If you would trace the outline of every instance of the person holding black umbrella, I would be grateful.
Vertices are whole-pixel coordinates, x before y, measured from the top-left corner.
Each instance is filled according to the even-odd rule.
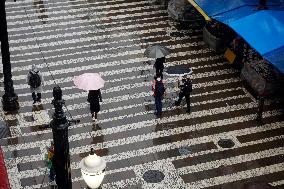
[[[156,69],[156,73],[157,77],[158,75],[162,78],[160,79],[163,79],[163,72],[165,60],[165,57],[160,57],[162,58],[156,58],[156,60],[154,66]]]
[[[162,45],[155,45],[153,46],[148,46],[145,51],[144,54],[146,57],[151,58],[155,58],[156,60],[154,66],[155,69],[156,67],[156,75],[158,75],[162,78],[163,77],[162,75],[164,67],[165,60],[165,56],[169,55],[171,51],[170,49]]]

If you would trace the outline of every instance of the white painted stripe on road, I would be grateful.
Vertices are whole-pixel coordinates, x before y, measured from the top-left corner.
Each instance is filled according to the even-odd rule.
[[[272,186],[277,186],[284,185],[284,180],[280,180],[278,181],[276,181],[269,184]]]
[[[66,26],[66,29],[71,28],[67,26],[69,25],[88,24],[94,23],[95,22],[108,21],[108,19],[114,20],[113,21],[114,24],[121,23],[125,23],[129,21],[122,21],[118,19],[120,18],[122,19],[127,17],[123,16],[115,16],[111,17],[111,16],[107,18],[109,19],[103,18],[96,18],[88,20],[69,20],[65,22],[62,21],[58,23],[59,22],[48,23],[43,25],[25,26],[12,28],[8,27],[8,31],[10,35],[11,32],[19,32],[23,33],[23,31],[28,30],[29,33],[31,31],[29,30],[34,30],[52,28],[58,26]],[[149,12],[135,13],[131,14],[133,18],[134,17],[142,17],[148,15],[152,15],[152,13],[154,18],[156,14],[165,13],[167,12],[163,10],[158,10],[158,11],[153,13]],[[108,25],[107,22],[105,23],[101,23],[97,25],[99,26]],[[132,20],[131,20],[132,22],[134,21]]]
[[[184,146],[191,146],[205,143],[214,141],[216,139],[222,138],[223,133],[219,133],[217,134],[194,138],[165,144],[157,146],[148,147],[148,148],[131,151],[123,152],[118,154],[110,155],[103,158],[108,162],[113,162],[118,161],[124,159],[128,159],[133,157],[137,157],[145,155],[173,149]],[[201,164],[195,165],[196,169],[191,167],[194,172],[203,169],[199,167],[203,165],[205,170],[210,169],[210,167],[214,168],[216,166],[222,165],[222,162],[228,165],[239,163],[242,162],[236,157],[227,159],[223,159],[211,162],[207,162],[206,164]],[[158,138],[182,133],[186,132],[181,128],[166,130],[146,134],[155,138],[158,134],[159,136]],[[232,135],[237,136],[243,132],[246,132],[246,134],[251,134],[251,132],[256,133],[264,130],[258,130],[259,127],[255,127],[250,129],[244,129],[227,132],[224,134],[228,135]],[[43,172],[38,170],[29,170],[21,172],[21,178],[25,178],[39,176]],[[279,122],[277,123],[269,124],[265,129],[270,130],[269,126],[273,128],[276,127],[283,127],[283,122]],[[241,157],[249,157],[245,161],[253,160],[250,154],[249,154],[239,156]],[[72,169],[77,169],[79,162],[72,162]],[[71,155],[75,154],[82,153],[78,148],[75,148],[76,153],[70,151]],[[128,141],[133,137],[129,137],[124,139],[120,140],[129,144]],[[281,152],[271,149],[267,151],[271,151],[282,154],[284,150],[283,147]],[[179,173],[186,174],[185,169],[181,168],[182,169],[178,169]],[[142,137],[145,139],[143,134],[139,136],[133,136],[135,138]],[[103,148],[107,148],[105,144],[100,144]],[[195,127],[191,126],[193,127],[189,131],[195,130]],[[82,146],[82,148],[86,148],[91,149],[86,146]],[[259,157],[264,152],[259,152]],[[11,163],[7,159],[7,163],[9,164]],[[21,160],[23,161],[25,158],[24,156]],[[118,144],[123,145],[119,141]],[[247,145],[242,145],[239,147],[246,146]],[[269,152],[265,152],[266,156]],[[179,171],[183,170],[185,173]],[[12,160],[15,161],[15,159]]]
[[[20,122],[22,119],[21,124],[20,124],[16,126],[12,126],[8,127],[11,129],[18,128],[16,129],[27,127],[43,124],[43,122],[41,121],[29,122],[23,121],[24,119],[19,115],[20,116],[6,117],[8,116],[2,117],[6,120],[12,120],[16,119]],[[125,105],[127,106],[113,108],[106,110],[101,110],[99,115],[128,109],[139,107],[152,104],[153,105],[154,105],[154,101],[152,100],[150,101],[144,102],[139,104]],[[238,90],[242,90],[241,89],[240,87],[237,88],[221,90],[220,90],[209,92],[205,94],[196,94],[190,96],[192,97],[209,95],[221,93]],[[20,137],[21,136],[25,136],[38,135],[51,132],[51,130],[42,130],[44,131],[40,131],[25,133],[21,133]],[[92,125],[94,123],[81,123],[83,124],[78,124],[70,127],[70,129],[84,127]],[[82,114],[71,117],[74,119],[79,119],[90,116],[90,113],[85,113],[87,114]],[[202,101],[204,102],[200,102],[192,103],[191,106],[195,106],[208,103],[214,103],[212,102],[214,101]],[[223,100],[224,101],[227,99],[221,99],[217,100],[217,98],[214,102],[222,101]],[[175,98],[171,98],[172,102],[178,98],[176,96]],[[163,102],[164,104],[166,100],[164,98]],[[227,97],[230,98],[237,98],[235,97]],[[187,106],[182,106],[185,107]]]
[[[45,61],[47,61],[50,59],[54,59],[56,60],[60,58],[65,57],[70,58],[70,56],[80,55],[83,56],[86,54],[85,56],[94,54],[98,56],[101,56],[102,52],[103,53],[110,56],[108,57],[116,56],[120,56],[121,52],[125,54],[125,50],[124,48],[129,47],[133,47],[134,50],[135,48],[134,49],[135,46],[140,47],[137,45],[132,44],[123,47],[111,48],[103,48],[92,50],[85,50],[71,53],[52,55],[54,56],[44,56]],[[26,59],[22,59],[16,60],[11,59],[12,64],[16,66],[14,67],[17,68],[16,64],[20,64],[18,63],[25,64],[29,64],[29,62],[42,61],[43,61],[43,57],[37,58],[33,57],[35,58]],[[202,53],[205,54],[213,51],[209,48],[203,48],[205,49],[194,50],[190,51],[186,51],[189,53],[186,55],[200,54]],[[186,43],[182,45],[168,45],[168,47],[172,50],[173,50],[177,48],[183,48],[192,46],[192,44],[190,43]],[[133,49],[132,51],[129,50],[127,55],[136,54],[137,52],[137,50],[133,52]],[[119,49],[118,53],[113,53],[114,48],[115,49]],[[143,50],[139,50],[140,53],[146,50],[144,50],[143,48]],[[103,52],[105,51],[112,51],[110,52]],[[139,44],[142,45],[147,45],[145,44]],[[45,53],[43,50],[42,53]],[[151,44],[154,45],[155,43]]]
[[[284,148],[282,147],[278,147],[280,148],[276,148],[258,152],[236,156],[229,158],[212,161],[209,161],[205,163],[201,163],[196,165],[188,166],[177,169],[178,173],[182,175],[199,172],[205,172],[209,170],[218,168],[222,166],[229,166],[237,164],[251,161],[265,158],[279,155],[284,154]],[[280,127],[278,128],[281,128],[281,124]]]
[[[219,185],[227,183],[239,181],[246,179],[263,175],[267,175],[272,173],[276,173],[284,170],[284,163],[279,163],[273,165],[267,166],[239,172],[217,177],[206,179],[203,180],[190,183],[187,184],[187,187],[190,188],[194,188],[199,189],[208,187],[213,186]]]
[[[150,91],[151,92],[136,93],[133,95],[125,95],[119,96],[112,98],[106,99],[101,103],[104,104],[115,102],[127,101],[131,99],[139,98],[143,98],[147,97],[152,96],[152,92]],[[212,86],[220,84],[225,84],[233,82],[238,82],[238,80],[236,79],[227,79],[223,80],[220,80],[201,84],[197,84],[199,88],[208,86]],[[72,106],[67,106],[67,108],[69,111],[74,110],[78,108],[87,107],[88,105],[88,103],[81,103],[79,104],[74,105],[76,106],[70,105]],[[17,117],[13,115],[5,115],[5,120],[12,120],[17,119]],[[32,115],[32,112],[26,112],[24,113],[19,113],[17,114],[21,117],[30,116]],[[202,93],[202,95],[207,95],[222,92],[227,90],[218,90],[214,92],[210,92]],[[172,89],[167,89],[168,94],[169,93],[172,92],[176,92],[180,89],[174,88]],[[44,111],[44,112],[50,110],[48,109],[46,110],[41,110]],[[2,119],[4,119],[0,117],[0,121]],[[195,94],[196,96],[199,94]]]
[[[31,42],[35,42],[35,41],[39,42],[43,40],[49,40],[54,39],[56,40],[62,38],[70,37],[74,37],[74,38],[78,36],[80,38],[85,35],[92,35],[96,34],[97,35],[100,33],[111,32],[115,31],[128,30],[139,28],[147,27],[160,26],[161,24],[165,24],[168,22],[164,21],[156,21],[158,22],[138,24],[140,25],[139,26],[135,25],[131,25],[114,27],[94,30],[85,30],[79,31],[81,32],[76,31],[69,33],[60,33],[42,36],[34,36],[34,37],[15,39],[17,40],[10,39],[9,42],[12,46],[13,43],[24,45],[23,43]],[[10,49],[13,50],[13,48]]]
[[[53,27],[53,25],[52,23],[44,25],[47,27],[45,30],[41,31],[36,30],[36,31],[31,32],[28,30],[27,32],[23,32],[15,34],[9,34],[9,39],[15,38],[21,36],[26,37],[30,35],[34,36],[35,35],[47,33],[55,33],[61,31],[69,32],[73,30],[84,29],[86,29],[91,27],[93,26],[89,25],[83,24],[81,20],[75,20],[77,21],[67,22],[63,22],[65,23],[69,23],[70,25],[78,23],[74,26],[62,28],[58,28],[46,29],[49,27]],[[109,27],[113,25],[120,25],[129,23],[132,24],[133,22],[133,20],[119,20],[115,21],[115,20],[110,23],[106,22],[107,23],[97,23],[96,26],[98,28],[103,28],[109,26]],[[164,16],[158,16],[155,12],[150,18],[146,17],[139,18],[139,21],[146,21],[155,19],[160,20],[158,19],[163,19],[166,17]],[[83,22],[90,22],[90,24],[92,20],[90,20]],[[151,13],[147,14],[149,15],[153,14]],[[38,27],[41,25],[35,25]],[[77,26],[81,23],[82,25]],[[22,27],[18,28],[21,29],[21,28]]]
[[[43,71],[40,73],[44,76],[48,76],[52,75],[54,76],[58,74],[61,75],[67,73],[69,73],[81,71],[87,71],[96,68],[96,69],[109,66],[108,65],[108,64],[112,65],[112,64],[117,62],[118,61],[115,61],[111,62],[104,62],[97,64],[83,66],[82,64],[80,67],[75,67],[57,70],[52,71],[46,70],[48,71]],[[99,72],[99,70],[97,70],[101,75],[106,76],[108,75],[105,73],[113,72],[118,73],[125,72],[130,69],[139,71],[146,70],[154,70],[152,65],[147,64],[143,63],[147,60],[144,58],[133,58],[135,59],[131,59],[125,60],[125,62],[123,65],[127,64],[132,65],[136,63],[140,63],[141,66],[134,65],[134,66],[126,68],[115,70],[108,70],[104,72]],[[199,54],[209,53],[212,51],[211,50],[207,48],[205,49],[189,51],[184,52],[184,56],[198,55]],[[165,68],[176,65],[190,63],[190,60],[182,60],[180,61],[175,61],[171,62],[169,61],[165,64]],[[25,80],[27,76],[26,72],[24,75],[19,75],[19,74],[13,77],[13,81],[20,80]],[[48,85],[54,83],[54,79],[46,82],[44,83]],[[14,69],[19,69],[23,67],[18,66],[20,67],[15,66]],[[196,70],[199,67],[196,67],[192,66],[192,69]],[[180,54],[178,53],[173,53],[174,55],[172,56],[177,56]],[[208,57],[210,60],[210,58],[214,60],[217,57]],[[173,49],[177,48],[172,46],[172,50]],[[136,50],[133,54],[137,53],[137,51]],[[233,69],[226,69],[228,70],[232,70],[233,72]],[[225,64],[225,61],[221,63]],[[2,79],[0,81],[3,81],[3,77]],[[28,69],[27,72],[29,71]]]
[[[191,114],[183,114],[166,117],[159,119],[153,119],[136,123],[130,124],[126,126],[122,126],[122,128],[134,128],[136,129],[142,127],[150,126],[154,124],[158,124],[167,123],[189,119],[207,116],[210,115],[216,115],[222,113],[228,112],[232,112],[238,110],[243,110],[245,109],[257,107],[258,106],[254,103],[247,103],[243,104],[240,104],[236,105],[204,110],[196,112],[192,112]],[[127,142],[122,139],[111,141],[105,142],[103,147],[102,144],[103,143],[91,145],[86,146],[86,148],[79,147],[71,149],[70,148],[70,153],[73,154],[78,152],[76,151],[80,151],[77,153],[81,153],[88,152],[91,147],[95,148],[93,149],[98,149],[115,146],[119,144],[121,145],[123,144],[130,143],[130,141],[135,142],[143,140],[145,140],[150,137],[150,138],[154,136],[149,136],[145,135],[140,137],[136,136],[130,138],[129,137]],[[45,146],[50,144],[50,140],[46,140],[42,141],[38,141],[22,144],[11,145],[7,146],[3,146],[2,150],[5,152],[20,149],[27,149],[36,147]],[[98,136],[98,134],[102,131],[95,131],[97,132],[90,133],[86,133],[86,135],[93,135],[92,137]],[[117,126],[113,128],[109,128],[107,131],[118,130],[121,127]],[[79,138],[75,139],[79,141]],[[77,137],[81,137],[80,135]],[[72,139],[69,140],[72,141]]]
[[[229,78],[231,79],[227,79],[212,81],[213,82],[199,83],[193,85],[197,88],[203,87],[216,85],[220,84],[234,83],[239,82],[239,79],[233,78]],[[119,78],[110,80],[106,80],[106,83],[115,83],[128,80],[135,80],[151,76],[151,74],[146,74],[148,75],[140,75],[136,76],[136,75],[123,78]],[[66,82],[71,82],[73,79],[73,77],[68,77],[65,79],[55,79],[54,82],[56,83],[60,83],[62,84]],[[129,73],[134,71],[140,71],[144,69],[139,70],[141,69],[136,70],[134,67],[134,69],[130,69],[122,70],[121,72],[117,73],[113,71],[112,73],[116,74],[123,73]],[[69,86],[71,87],[61,87],[62,91],[75,89],[77,87],[73,86]],[[52,92],[52,89],[47,89],[49,90],[44,90],[43,89],[42,94],[46,94]],[[30,96],[30,93],[25,93],[23,94],[18,94],[19,97]],[[167,79],[168,83],[169,85],[169,83],[177,81],[177,80],[173,78],[171,79]],[[112,72],[110,71],[106,73],[109,74]],[[46,99],[43,99],[43,104],[45,100]],[[102,91],[103,91],[104,94],[104,88]],[[64,98],[66,97],[64,96],[63,96]],[[26,102],[21,102],[24,103]],[[1,96],[0,98],[1,100]]]
[[[90,5],[88,6],[95,5],[105,4],[114,3],[125,2],[125,0],[109,0],[94,2],[87,2],[84,0],[65,1],[62,1],[52,2],[48,0],[44,0],[40,1],[46,6],[50,7],[55,9],[58,8],[75,7],[85,5]],[[29,5],[23,5],[26,3],[34,3],[39,1],[37,1],[31,0],[33,1],[22,0],[20,5],[18,2],[17,4],[13,3],[11,4],[8,2],[5,4],[9,6],[7,6],[7,10],[14,9],[21,9],[26,8],[30,8],[32,7],[28,4]],[[63,6],[63,4],[68,4],[65,6]],[[53,7],[50,5],[54,5]],[[143,0],[140,1],[143,2]],[[79,3],[82,2],[82,4]],[[147,2],[149,1],[144,1]],[[15,5],[17,6],[12,6]],[[11,12],[13,11],[8,11]]]
[[[55,17],[59,14],[65,15],[68,14],[75,14],[81,12],[87,12],[92,14],[93,15],[98,15],[112,13],[123,12],[121,11],[116,11],[112,10],[102,11],[102,9],[106,9],[121,8],[120,10],[124,10],[125,12],[125,8],[123,9],[122,7],[132,6],[134,5],[138,7],[140,6],[149,7],[147,1],[138,1],[134,2],[127,2],[118,4],[110,5],[98,5],[98,3],[97,2],[93,3],[83,4],[75,4],[77,5],[70,4],[66,6],[59,5],[51,7],[42,4],[47,7],[41,8],[34,8],[32,9],[40,10],[44,10],[44,12],[37,12],[35,13],[31,10],[32,13],[27,13],[31,11],[29,11],[28,10],[30,9],[24,10],[27,8],[23,8],[22,10],[16,12],[18,13],[23,12],[21,13],[26,13],[25,16],[27,18],[32,18],[37,17],[43,14],[47,16],[48,17]],[[7,15],[7,20],[13,22],[13,20],[23,18],[23,15],[15,14],[11,15]],[[156,7],[163,7],[160,5],[156,5]],[[68,10],[62,9],[64,8],[69,8]],[[86,6],[85,8],[79,6]],[[90,7],[94,5],[97,5],[93,7]],[[27,21],[23,23],[28,23],[28,21]],[[30,21],[33,22],[33,20]],[[29,8],[31,7],[26,7]],[[79,7],[77,8],[74,7]]]
[[[41,43],[33,45],[25,45],[12,47],[11,45],[11,50],[13,51],[18,50],[37,49],[40,47],[42,48],[47,47],[52,47],[56,46],[72,44],[76,43],[80,43],[86,42],[104,40],[105,42],[105,39],[115,38],[126,37],[132,35],[141,35],[153,32],[164,32],[165,30],[165,28],[157,28],[153,29],[140,30],[132,31],[127,31],[119,33],[115,33],[103,35],[95,36],[80,38],[68,39],[61,41],[56,41],[56,40],[51,42]]]
[[[200,73],[196,74],[192,74],[193,77],[200,78],[204,78],[208,77],[225,75],[229,74],[233,74],[237,72],[236,70],[228,69],[223,69],[225,70],[221,70],[209,72]],[[67,71],[75,71],[77,72],[81,70],[79,70],[67,69],[61,72],[60,71],[60,70],[51,71],[53,76],[54,75],[66,73],[71,73]],[[23,89],[30,88],[28,84],[21,84],[17,85],[14,85],[14,89],[19,89],[17,90]],[[118,86],[116,87],[112,87],[111,89],[107,89],[108,92],[120,90],[122,86]],[[54,81],[50,80],[45,82],[44,83],[45,86],[50,85],[54,85]],[[140,87],[147,83],[148,87],[150,84],[150,82],[143,82],[137,85],[140,86]],[[134,86],[138,84],[129,84],[127,85],[124,86],[129,86],[136,87]],[[0,87],[0,91],[4,91],[4,87]],[[57,82],[58,85],[62,84],[62,82]],[[67,72],[64,72],[65,71]]]
[[[143,12],[147,12],[145,10],[149,10],[154,8],[158,10],[161,6],[162,5],[154,5],[150,6],[146,6],[130,8],[123,8],[116,10],[111,11],[107,10],[108,11],[102,11],[83,13],[82,14],[80,13],[73,15],[74,14],[69,14],[68,11],[64,11],[64,10],[61,12],[65,12],[67,15],[51,17],[44,18],[38,19],[29,19],[22,21],[20,20],[11,22],[7,22],[7,26],[9,27],[17,25],[16,26],[23,24],[27,24],[36,23],[42,21],[48,22],[53,21],[63,20],[76,19],[84,17],[91,17],[96,16],[96,18],[94,18],[94,21],[99,21],[111,19],[111,17],[113,17],[113,19],[126,18],[131,17],[136,13],[130,14],[122,14],[126,11],[132,11],[132,12],[136,11],[140,11],[144,10]],[[113,14],[115,13],[119,14],[115,16],[109,16],[106,15],[111,13]]]
[[[150,91],[148,92],[137,93],[130,95],[124,95],[112,98],[104,99],[104,102],[103,100],[102,104],[106,104],[116,102],[126,101],[130,99],[141,98],[152,96],[152,92]],[[68,111],[75,110],[79,108],[86,108],[88,105],[87,101],[83,103],[77,104],[67,106]],[[69,98],[66,100],[74,99],[81,95],[81,97],[79,98],[86,97],[87,95],[87,93],[81,93],[77,94],[71,94],[63,97],[66,97],[63,99]],[[214,84],[221,84],[219,80],[219,82],[217,81],[209,83],[198,84],[198,86],[196,87],[194,85],[194,88],[199,88],[206,86],[213,86]],[[168,95],[169,93],[173,93],[179,91],[179,89],[177,88],[168,88],[167,91]],[[18,115],[21,117],[27,116],[31,116],[32,114],[32,112],[27,112],[23,113],[19,113]],[[216,93],[226,91],[230,91],[228,90],[219,90],[215,92],[211,92],[201,93],[203,94],[201,95],[206,95]],[[13,115],[5,115],[5,120],[15,119],[16,117]],[[31,102],[29,101],[25,103],[27,104],[23,104],[19,103],[23,106],[27,105],[31,105]],[[49,98],[50,102],[45,100],[42,101],[46,103],[50,103],[52,99],[53,98]],[[45,112],[51,110],[49,109],[44,109],[46,110],[41,110]],[[202,94],[195,94],[196,95],[192,95],[192,97],[200,95]],[[248,97],[247,93],[246,96],[247,97]]]

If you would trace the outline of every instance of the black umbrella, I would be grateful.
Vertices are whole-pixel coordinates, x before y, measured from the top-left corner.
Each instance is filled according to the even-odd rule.
[[[166,74],[172,76],[179,76],[188,75],[192,73],[193,72],[191,68],[190,69],[189,65],[183,64],[181,65],[177,65],[168,67],[166,71]]]
[[[155,46],[151,46],[147,47],[144,53],[145,56],[149,58],[159,58],[164,57],[169,54],[170,54],[171,50],[168,48],[164,46],[160,45],[153,45]]]

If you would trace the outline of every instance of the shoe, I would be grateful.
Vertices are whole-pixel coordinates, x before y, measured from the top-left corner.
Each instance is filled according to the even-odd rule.
[[[155,112],[156,117],[157,116],[161,116],[162,114],[162,112]]]
[[[37,101],[33,101],[33,104],[36,104]]]
[[[190,114],[191,112],[192,111],[188,110],[185,112]]]
[[[176,100],[175,102],[175,106],[179,106],[180,105]]]

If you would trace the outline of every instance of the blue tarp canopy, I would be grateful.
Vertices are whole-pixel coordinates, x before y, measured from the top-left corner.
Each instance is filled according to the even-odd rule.
[[[266,10],[264,11],[258,11],[254,14],[244,17],[230,23],[229,22],[229,26],[235,30],[242,37],[265,58],[268,60],[277,60],[279,58],[274,57],[275,58],[270,57],[274,55],[279,57],[282,61],[284,57],[281,58],[281,54],[275,53],[273,51],[284,49],[284,11],[274,11]],[[279,61],[275,62],[273,61],[272,64],[279,68],[283,67]],[[284,74],[284,69],[280,70]],[[283,50],[282,56],[284,56],[284,52]],[[281,63],[284,65],[284,62]]]
[[[268,10],[262,10],[260,11],[256,10],[259,0],[194,0],[198,5],[208,16],[225,24],[229,26],[233,29],[242,37],[258,52],[266,59],[283,73],[284,73],[284,3],[280,0],[269,0],[267,4],[268,6]]]

